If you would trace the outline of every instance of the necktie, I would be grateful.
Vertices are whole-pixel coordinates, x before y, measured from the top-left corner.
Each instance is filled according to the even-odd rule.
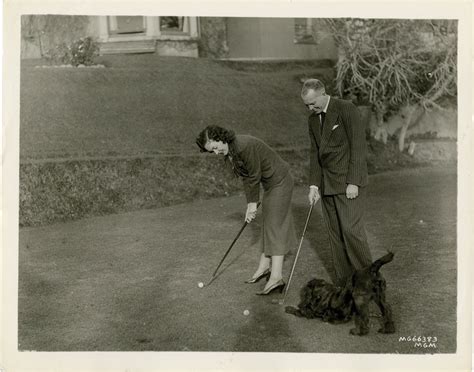
[[[321,112],[320,117],[320,121],[322,126],[323,125],[325,120],[326,113],[325,112]]]
[[[322,111],[319,115],[320,120],[319,133],[321,137],[323,130],[323,126],[325,119],[325,113],[323,112]]]

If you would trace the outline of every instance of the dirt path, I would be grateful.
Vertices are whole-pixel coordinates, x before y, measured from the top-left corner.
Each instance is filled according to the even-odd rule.
[[[243,282],[255,269],[258,253],[259,218],[246,229],[225,262],[217,279],[208,287],[199,290],[197,283],[207,281],[242,224],[245,205],[243,196],[200,201],[171,207],[90,219],[38,228],[20,229],[19,342],[21,350],[56,351],[143,351],[267,351],[290,352],[413,353],[454,352],[456,347],[456,170],[452,168],[427,168],[371,176],[367,209],[367,229],[373,256],[377,258],[389,249],[395,252],[395,260],[382,269],[388,283],[388,299],[394,310],[397,333],[393,335],[379,335],[377,319],[372,319],[370,335],[361,338],[348,335],[351,324],[334,326],[317,320],[302,320],[286,314],[281,306],[271,304],[272,295],[266,298],[254,294],[263,284],[248,285]],[[287,300],[288,305],[298,303],[298,289],[314,276],[329,279],[331,272],[330,254],[319,205],[313,214]],[[293,208],[297,233],[301,233],[308,210],[305,187],[295,191]],[[399,338],[413,336],[437,336],[437,348],[426,350]],[[294,255],[285,261],[285,274],[289,274]]]

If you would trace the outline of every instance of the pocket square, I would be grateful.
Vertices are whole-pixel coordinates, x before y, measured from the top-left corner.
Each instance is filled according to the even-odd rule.
[[[337,124],[333,126],[332,129],[333,130],[334,130],[340,125],[338,124]]]

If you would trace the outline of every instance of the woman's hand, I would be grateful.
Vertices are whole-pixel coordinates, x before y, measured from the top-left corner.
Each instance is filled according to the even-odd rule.
[[[310,186],[310,190],[308,196],[308,197],[310,204],[316,204],[320,198],[320,193],[319,195],[318,187],[314,186]]]
[[[248,203],[247,208],[245,219],[246,222],[249,223],[254,219],[255,219],[257,211],[257,203]]]

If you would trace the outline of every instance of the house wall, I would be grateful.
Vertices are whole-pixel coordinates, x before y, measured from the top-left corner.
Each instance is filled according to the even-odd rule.
[[[457,139],[457,123],[458,119],[457,108],[454,104],[450,104],[443,110],[433,108],[429,111],[424,111],[420,108],[417,109],[414,114],[414,118],[420,117],[419,118],[415,125],[408,127],[407,136],[427,133],[431,132],[436,133],[436,137],[441,138]],[[404,123],[404,118],[399,114],[389,118],[387,122],[387,131],[390,135],[397,134]]]
[[[213,58],[272,59],[337,59],[337,50],[331,39],[322,40],[318,45],[312,44],[294,44],[294,18],[284,18],[202,17],[200,21],[200,38],[194,43],[168,43],[164,41],[150,45],[147,51],[152,52],[156,51],[159,55],[175,55],[198,56],[198,44],[199,42],[199,56]],[[101,38],[101,19],[97,16],[39,15],[22,16],[22,47],[21,54],[22,58],[40,58],[57,45],[63,43],[69,43],[82,37],[91,36],[97,38]],[[101,53],[134,52],[136,46],[120,49],[118,44],[104,43],[101,47]]]
[[[166,36],[160,37],[153,35],[148,35],[140,37],[125,37],[112,39],[108,37],[106,17],[94,16],[41,15],[22,16],[22,28],[21,59],[33,59],[45,57],[58,45],[64,43],[69,44],[82,37],[90,36],[100,42],[100,54],[142,53],[147,52],[162,55],[194,57],[198,57],[198,42],[196,36]],[[153,22],[155,17],[148,17],[147,21]]]
[[[227,35],[229,51],[229,58],[256,59],[326,59],[337,60],[337,49],[334,42],[329,38],[323,39],[317,44],[296,44],[294,41],[294,18],[249,18],[231,17],[227,19]]]

